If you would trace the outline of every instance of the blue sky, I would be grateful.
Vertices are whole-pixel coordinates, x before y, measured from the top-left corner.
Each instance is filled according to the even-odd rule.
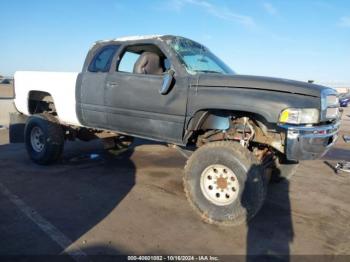
[[[87,51],[94,41],[128,35],[157,34],[173,34],[188,37],[204,44],[220,57],[236,72],[244,74],[264,75],[303,80],[312,79],[325,82],[350,82],[350,1],[344,0],[275,0],[238,1],[190,0],[148,0],[131,1],[115,0],[63,0],[51,1],[1,0],[0,5],[0,26],[1,30],[0,45],[0,74],[9,75],[18,70],[71,71],[80,71]]]

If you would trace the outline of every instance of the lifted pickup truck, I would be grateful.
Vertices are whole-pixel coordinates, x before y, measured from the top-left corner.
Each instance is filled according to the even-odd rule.
[[[25,123],[24,140],[30,159],[39,164],[48,164],[60,159],[66,139],[90,140],[96,137],[113,136],[113,141],[123,145],[131,141],[129,137],[140,137],[169,143],[190,152],[184,175],[184,187],[188,200],[205,221],[222,225],[235,225],[246,222],[256,214],[264,202],[269,177],[289,178],[295,171],[299,161],[321,157],[336,141],[340,122],[338,95],[333,89],[309,83],[274,78],[240,75],[235,73],[203,45],[182,37],[167,35],[122,38],[96,42],[88,53],[81,73],[29,72],[15,72],[15,105],[18,111],[17,117],[12,117],[13,123],[10,133],[13,141],[16,123]]]

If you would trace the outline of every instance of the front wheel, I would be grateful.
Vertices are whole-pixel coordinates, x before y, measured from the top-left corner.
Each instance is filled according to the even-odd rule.
[[[47,114],[40,114],[38,115],[34,115],[28,118],[25,128],[25,143],[28,154],[32,161],[38,164],[42,165],[46,165],[54,162],[58,160],[62,153],[64,144],[64,134],[63,130],[61,126],[56,119],[56,118],[51,115]]]
[[[186,195],[190,203],[205,222],[231,226],[245,223],[257,214],[264,202],[267,190],[267,186],[264,169],[258,163],[253,154],[239,144],[225,141],[208,143],[195,151],[189,159],[185,168],[184,184]]]

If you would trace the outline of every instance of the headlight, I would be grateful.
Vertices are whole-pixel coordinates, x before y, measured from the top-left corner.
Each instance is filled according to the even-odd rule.
[[[320,114],[318,109],[310,108],[305,108],[301,109],[295,108],[289,108],[284,110],[283,110],[280,115],[279,120],[280,123],[299,124],[312,124],[319,123],[319,120]]]

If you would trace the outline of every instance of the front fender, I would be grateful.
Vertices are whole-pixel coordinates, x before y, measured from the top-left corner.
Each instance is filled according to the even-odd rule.
[[[246,112],[260,116],[263,118],[264,122],[275,124],[278,122],[279,114],[286,108],[292,107],[305,108],[320,108],[320,99],[316,97],[280,92],[276,92],[269,90],[259,90],[231,87],[199,87],[191,86],[190,91],[188,111],[189,120],[198,112],[208,109],[225,110],[229,111]]]

